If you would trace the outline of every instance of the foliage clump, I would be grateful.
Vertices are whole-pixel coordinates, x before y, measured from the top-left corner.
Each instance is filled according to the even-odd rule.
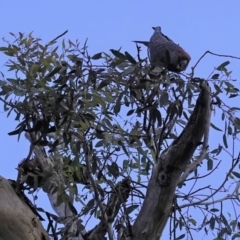
[[[239,170],[239,155],[228,150],[228,139],[233,138],[232,146],[237,141],[240,127],[240,120],[235,115],[239,107],[229,107],[224,102],[223,93],[230,98],[238,97],[239,89],[234,86],[234,81],[230,79],[231,73],[227,70],[228,60],[220,65],[207,80],[193,75],[197,63],[192,69],[191,74],[186,75],[173,73],[151,68],[147,59],[141,57],[141,48],[137,46],[136,57],[127,52],[111,49],[109,53],[101,52],[89,56],[87,42],[83,43],[61,40],[62,35],[44,45],[40,39],[20,33],[12,35],[14,39],[13,43],[7,42],[8,46],[0,48],[0,51],[9,57],[6,66],[12,77],[7,77],[1,71],[0,94],[7,115],[15,114],[15,120],[19,122],[15,129],[8,135],[26,136],[30,143],[29,153],[19,167],[20,175],[19,181],[30,189],[42,188],[49,196],[51,202],[56,204],[55,210],[58,216],[50,214],[56,222],[65,224],[61,231],[51,228],[50,236],[70,236],[74,233],[90,239],[103,239],[106,234],[113,240],[113,227],[121,240],[129,236],[133,239],[149,239],[161,235],[168,219],[170,223],[170,233],[177,239],[182,239],[187,235],[193,238],[193,231],[204,230],[207,235],[210,230],[221,240],[225,234],[232,235],[232,239],[240,236],[237,229],[239,213],[231,217],[229,222],[225,216],[226,212],[221,207],[223,202],[229,199],[235,202],[235,207],[239,209],[237,182],[240,177]],[[223,151],[227,152],[232,162],[226,176],[219,177],[219,188],[213,190],[210,185],[197,189],[193,188],[197,180],[200,184],[203,177],[214,174],[220,163],[219,156]],[[210,149],[208,141],[209,125],[216,131],[223,131],[213,123],[209,124],[211,110],[222,112],[222,119],[225,123],[223,134],[223,140],[216,149]],[[148,206],[157,207],[157,201],[165,203],[163,199],[170,199],[165,208],[166,212],[154,213],[149,212],[149,216],[140,215]],[[229,178],[236,187],[235,191],[220,199],[214,197],[229,184]],[[97,218],[100,222],[90,231],[81,220],[85,215]],[[155,220],[151,232],[141,221],[144,217]],[[61,211],[62,204],[68,207],[69,215],[73,218],[63,221],[59,219],[66,217]],[[196,208],[203,213],[202,223],[196,220],[197,213]],[[75,202],[81,202],[82,208],[77,210],[74,206]],[[69,226],[77,221],[78,225],[69,230]],[[169,155],[173,147],[179,147],[174,150],[175,155]],[[199,170],[207,161],[207,168]],[[168,157],[179,156],[178,161]],[[208,103],[211,93],[211,109]],[[192,189],[185,188],[192,183]],[[178,233],[185,228],[185,234]],[[208,83],[213,90],[210,94]],[[222,224],[219,229],[215,223]],[[206,197],[201,191],[207,192]]]

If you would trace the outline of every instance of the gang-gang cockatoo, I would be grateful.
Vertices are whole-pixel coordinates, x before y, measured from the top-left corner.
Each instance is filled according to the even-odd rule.
[[[149,58],[150,62],[153,67],[158,66],[163,67],[173,72],[179,73],[185,70],[187,67],[191,59],[190,55],[181,47],[170,39],[170,38],[164,35],[161,31],[161,27],[156,27],[152,29],[154,29],[154,33],[151,37],[149,42],[147,41],[134,41],[134,42],[143,44],[148,47],[149,54]]]

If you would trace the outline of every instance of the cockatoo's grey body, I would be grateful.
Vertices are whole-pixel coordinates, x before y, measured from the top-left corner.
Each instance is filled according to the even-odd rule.
[[[149,59],[152,66],[158,66],[166,68],[170,71],[178,73],[185,70],[187,67],[191,59],[190,55],[186,52],[178,45],[175,43],[169,38],[163,34],[162,35],[161,29],[160,27],[156,27],[153,35],[152,36],[149,42],[145,41],[134,41],[134,42],[143,44],[148,47],[149,53]]]

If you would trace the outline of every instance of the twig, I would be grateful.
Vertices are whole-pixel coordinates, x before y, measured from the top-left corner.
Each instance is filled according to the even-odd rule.
[[[220,57],[224,57],[238,59],[240,60],[240,57],[237,57],[229,55],[217,54],[210,51],[206,51],[199,59],[195,65],[194,66],[193,68],[192,66],[192,70],[194,70],[199,63],[203,58],[203,57],[209,53],[209,54]]]
[[[66,31],[55,38],[48,43],[47,46],[54,42],[58,39],[64,35],[69,31],[67,29]]]
[[[200,205],[211,204],[208,202],[204,202],[211,198],[217,193],[218,193],[223,186],[224,186],[228,179],[229,174],[230,174],[237,165],[239,163],[240,157],[240,152],[239,154],[236,161],[232,166],[229,171],[228,171],[224,180],[220,186],[211,194],[204,199],[203,199],[199,201],[188,204],[184,204],[178,207],[182,208],[180,209],[191,206]],[[222,201],[226,199],[228,199],[226,198],[232,195],[227,195],[226,197],[222,199]],[[216,201],[212,201],[212,203],[216,202],[220,202],[220,200],[216,200]],[[234,191],[235,193],[235,190]]]
[[[56,232],[52,223],[52,221],[49,213],[47,212],[45,212],[45,213],[47,217],[49,222],[48,227],[49,228],[51,228],[53,237],[53,240],[57,240],[58,239],[57,236]]]
[[[180,216],[185,224],[185,227],[187,231],[190,236],[191,240],[193,240],[194,239],[189,228],[189,226],[186,221],[182,213],[181,214],[181,210],[178,205],[176,199],[175,202],[175,206],[176,210],[174,211],[175,213],[177,209],[178,211]],[[174,239],[176,239],[176,236],[174,236]]]
[[[197,193],[198,192],[211,187],[210,186],[210,185],[203,187],[196,190],[192,192],[189,192],[186,196],[176,195],[177,198],[181,198],[185,199],[190,196]]]
[[[7,105],[13,108],[15,108],[17,107],[12,104],[6,101],[0,97],[0,101],[1,101]]]
[[[211,171],[204,175],[190,178],[185,181],[189,181],[195,179],[201,179],[206,177],[210,175],[217,169],[220,164],[221,164],[222,160],[220,160],[217,164]]]
[[[240,197],[240,193],[236,194],[236,196],[233,195],[237,192],[238,192],[239,186],[240,188],[240,183],[238,183],[234,190],[231,194],[229,194],[224,197],[217,200],[215,200],[207,202],[198,203],[197,205],[202,205],[206,206],[211,205],[217,203],[221,203],[225,200],[232,200],[230,199],[237,198],[239,195]],[[193,206],[196,204],[194,203],[190,204]],[[182,206],[181,208],[183,208]]]

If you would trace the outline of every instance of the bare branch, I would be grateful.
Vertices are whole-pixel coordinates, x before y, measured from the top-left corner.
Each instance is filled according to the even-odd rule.
[[[238,182],[235,188],[231,194],[227,194],[225,197],[215,200],[214,200],[207,202],[203,201],[205,202],[195,202],[197,203],[192,202],[192,203],[188,205],[192,206],[197,206],[195,205],[199,206],[202,205],[206,206],[218,203],[221,203],[226,200],[235,199],[239,199],[240,195],[239,190],[240,186],[240,182],[239,184]],[[183,205],[181,206],[179,206],[180,209],[184,208],[189,206]]]
[[[237,57],[230,55],[217,54],[210,51],[206,51],[199,59],[192,69],[194,72],[194,70],[202,59],[203,59],[205,55],[209,54],[214,55],[220,57],[225,57],[229,58],[240,59],[240,57]]]
[[[178,207],[183,208],[184,208],[195,205],[200,205],[205,202],[209,199],[211,198],[220,191],[220,189],[224,186],[227,181],[230,174],[237,165],[239,163],[240,159],[240,152],[239,155],[235,162],[232,166],[227,173],[225,178],[221,185],[211,194],[205,198],[201,200],[196,202],[192,202],[188,204],[184,204]]]

